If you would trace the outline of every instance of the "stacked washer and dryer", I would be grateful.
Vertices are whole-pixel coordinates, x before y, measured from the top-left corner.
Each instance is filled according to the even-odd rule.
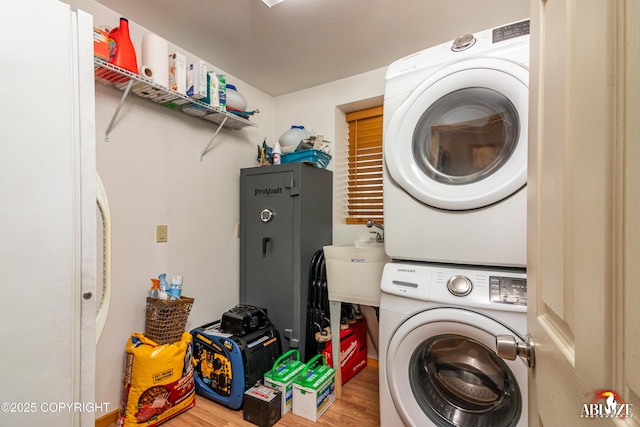
[[[515,344],[526,341],[526,248],[529,20],[466,35],[391,63],[386,76],[384,107],[384,181],[385,250],[393,262],[385,266],[381,284],[380,321],[380,402],[382,426],[464,426],[521,427],[527,425],[527,363],[520,359],[506,360],[497,356],[496,336],[508,336]]]

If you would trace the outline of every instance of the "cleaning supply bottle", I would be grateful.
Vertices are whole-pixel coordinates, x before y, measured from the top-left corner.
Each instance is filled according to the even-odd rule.
[[[280,142],[275,142],[272,153],[272,163],[273,165],[277,165],[281,164],[281,147],[279,143]]]
[[[226,75],[222,74],[217,74],[218,79],[219,83],[218,89],[219,91],[219,107],[221,111],[226,111]]]
[[[293,151],[298,145],[301,142],[308,139],[311,134],[306,130],[304,126],[292,125],[290,129],[285,132],[280,136],[279,141],[281,147],[290,147],[289,151]]]
[[[166,273],[163,273],[159,275],[158,278],[160,282],[160,289],[164,292],[169,292],[170,288],[169,284],[166,279]]]
[[[151,288],[149,292],[149,297],[152,298],[156,299],[159,297],[160,287],[160,280],[153,278],[149,280],[151,280],[152,284]]]
[[[219,94],[219,80],[215,72],[208,72],[209,88],[209,104],[214,107],[218,108],[220,107]]]
[[[127,70],[135,74],[138,74],[138,68],[136,54],[129,32],[128,19],[121,17],[119,27],[112,29],[109,33],[110,57],[109,62],[119,67]]]
[[[182,286],[183,280],[183,276],[173,276],[170,286],[170,288],[169,292],[171,296],[172,297],[176,297],[174,298],[179,299],[181,295]]]
[[[227,83],[226,86],[226,103],[227,109],[231,109],[237,111],[244,112],[247,108],[247,102],[245,97],[240,93],[239,93],[234,85]]]

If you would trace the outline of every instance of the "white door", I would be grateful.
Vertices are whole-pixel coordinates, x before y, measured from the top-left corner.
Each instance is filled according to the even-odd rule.
[[[640,67],[640,2],[620,0],[531,0],[531,98],[529,167],[528,256],[529,310],[528,327],[536,346],[536,363],[530,374],[530,426],[636,425],[640,419],[640,267],[640,172],[637,165],[640,158],[640,88],[638,74]],[[605,393],[611,391],[617,398],[607,402]],[[622,418],[630,412],[635,416]]]
[[[71,12],[69,6],[55,0],[3,0],[0,4],[0,37],[3,46],[0,61],[0,84],[3,100],[0,104],[0,158],[3,162],[0,173],[0,260],[2,279],[0,303],[0,336],[2,351],[0,362],[0,426],[94,426],[96,413],[109,409],[94,406],[95,346],[96,197],[92,19],[88,14]]]

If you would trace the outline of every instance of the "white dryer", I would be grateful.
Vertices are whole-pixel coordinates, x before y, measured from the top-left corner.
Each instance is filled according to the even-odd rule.
[[[524,269],[504,269],[484,270],[423,263],[388,263],[384,268],[381,285],[379,352],[379,382],[381,427],[414,426],[428,427],[433,426],[445,427],[458,426],[527,427],[527,385],[528,365],[522,359],[504,360],[496,356],[497,336],[506,335],[515,338],[516,344],[526,340],[526,275]]]
[[[529,20],[457,38],[454,42],[439,45],[398,60],[389,66],[386,75],[384,106],[384,179],[385,246],[387,254],[394,259],[480,265],[526,266],[526,209],[529,35]]]

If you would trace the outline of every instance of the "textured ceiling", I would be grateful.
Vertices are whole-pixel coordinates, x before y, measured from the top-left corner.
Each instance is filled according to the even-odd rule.
[[[104,5],[208,62],[272,96],[281,95],[387,66],[395,60],[433,45],[454,39],[460,35],[485,29],[526,18],[529,14],[529,0],[287,0],[270,8],[259,0],[97,0]]]

